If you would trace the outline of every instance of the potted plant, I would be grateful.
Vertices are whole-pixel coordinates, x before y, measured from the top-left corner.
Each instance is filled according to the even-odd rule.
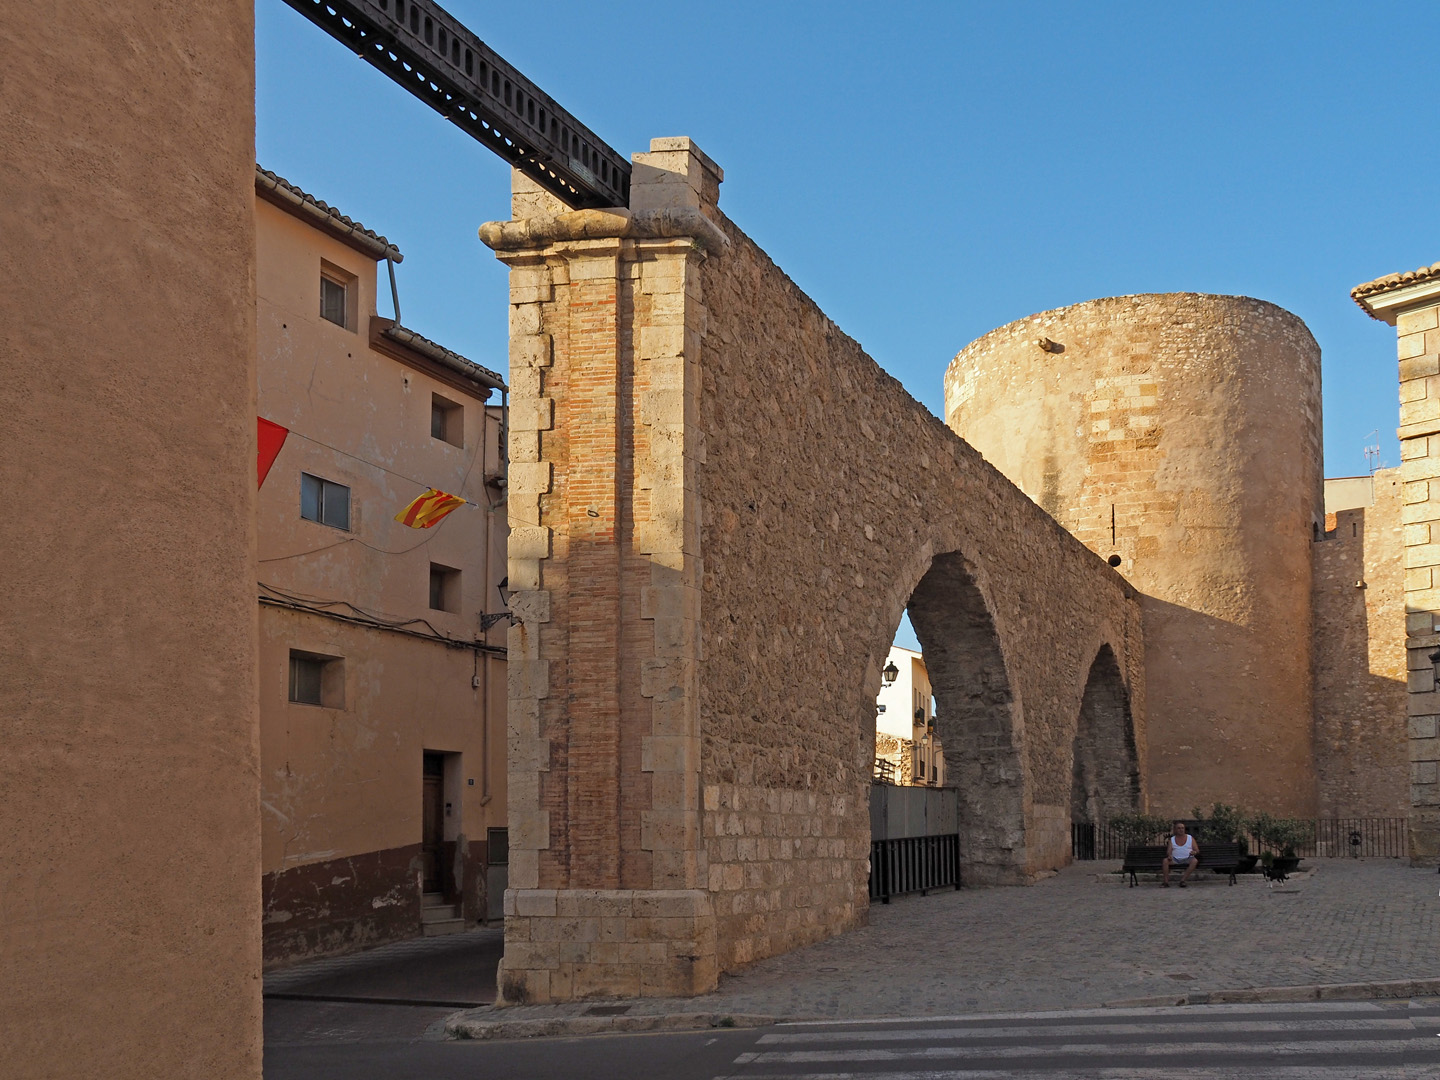
[[[1310,841],[1313,837],[1314,823],[1309,821],[1275,818],[1268,814],[1260,814],[1252,821],[1252,828],[1258,841],[1268,849],[1261,855],[1261,861],[1274,873],[1289,874],[1298,867],[1300,860],[1296,853],[1296,846]]]
[[[1250,819],[1237,807],[1216,802],[1207,815],[1197,808],[1194,815],[1204,821],[1204,833],[1201,839],[1221,843],[1237,843],[1240,861],[1236,873],[1253,873],[1259,856],[1249,853],[1248,833],[1251,827]]]

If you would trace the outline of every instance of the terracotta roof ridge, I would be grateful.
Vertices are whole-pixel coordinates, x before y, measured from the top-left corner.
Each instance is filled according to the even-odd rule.
[[[261,194],[287,208],[313,220],[376,259],[389,259],[395,262],[403,262],[403,257],[396,246],[386,238],[361,224],[277,174],[264,168],[256,163],[256,188]]]
[[[1364,297],[1386,292],[1399,287],[1420,283],[1440,278],[1440,261],[1411,271],[1390,274],[1356,286],[1350,291],[1350,295],[1358,302]]]
[[[502,376],[400,324],[384,320],[383,335],[417,351],[471,379],[502,391],[509,391]]]

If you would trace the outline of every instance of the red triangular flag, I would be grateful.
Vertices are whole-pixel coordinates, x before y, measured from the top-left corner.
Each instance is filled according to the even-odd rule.
[[[258,426],[257,446],[258,450],[258,477],[257,488],[262,485],[282,447],[289,432],[287,428],[257,416]]]

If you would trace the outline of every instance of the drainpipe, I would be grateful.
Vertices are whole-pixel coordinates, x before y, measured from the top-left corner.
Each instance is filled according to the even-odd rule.
[[[489,424],[488,405],[482,404],[481,456],[482,478],[482,491],[485,496],[485,509],[483,543],[482,584],[485,599],[481,603],[481,615],[482,619],[489,602],[488,591],[490,580],[493,509],[490,504],[488,492],[488,440]],[[491,801],[490,780],[490,711],[489,707],[490,671],[490,658],[487,651],[481,659],[482,669],[481,692],[482,732],[481,794],[479,805],[484,808]],[[487,646],[490,629],[482,626],[481,633]]]
[[[394,314],[394,322],[396,326],[402,325],[395,270],[394,258],[386,257]]]

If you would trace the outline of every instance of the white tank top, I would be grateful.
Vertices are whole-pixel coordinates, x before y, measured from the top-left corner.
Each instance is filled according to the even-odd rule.
[[[1173,836],[1169,840],[1170,851],[1172,860],[1190,859],[1193,845],[1193,837],[1187,835],[1183,845],[1179,844]]]

